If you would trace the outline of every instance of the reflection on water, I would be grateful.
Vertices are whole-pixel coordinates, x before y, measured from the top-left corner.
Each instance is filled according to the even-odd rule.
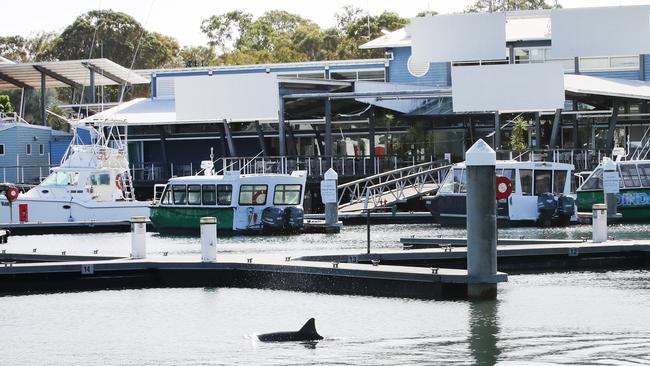
[[[470,310],[470,314],[469,323],[470,327],[469,346],[476,365],[494,365],[496,362],[500,353],[497,344],[499,331],[498,316],[498,300],[485,300],[483,301],[474,301],[469,304]]]

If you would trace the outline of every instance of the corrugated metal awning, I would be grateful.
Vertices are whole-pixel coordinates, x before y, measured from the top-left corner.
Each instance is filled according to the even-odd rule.
[[[0,89],[31,88],[41,88],[41,74],[46,74],[46,87],[57,87],[86,86],[90,85],[90,78],[91,70],[94,71],[94,82],[95,86],[110,85],[137,84],[149,84],[149,79],[112,61],[104,58],[96,59],[60,61],[29,63],[0,63]]]

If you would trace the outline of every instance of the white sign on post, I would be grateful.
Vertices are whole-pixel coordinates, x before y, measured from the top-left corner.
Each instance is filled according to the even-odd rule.
[[[619,193],[619,177],[617,171],[603,171],[603,185],[604,193]]]
[[[323,180],[320,187],[321,191],[321,198],[323,203],[337,203],[337,184],[336,186],[337,181],[333,180]]]

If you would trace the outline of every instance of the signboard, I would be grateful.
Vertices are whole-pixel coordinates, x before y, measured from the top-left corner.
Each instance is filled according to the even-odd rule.
[[[337,203],[337,184],[336,186],[337,181],[333,180],[323,180],[320,187],[321,191],[321,198],[323,203]]]
[[[617,171],[603,171],[603,185],[604,193],[619,193],[619,176]]]
[[[535,63],[533,64],[517,64],[482,66],[462,66],[452,67],[452,96],[454,112],[503,111],[534,111],[555,110],[559,108],[564,108],[565,93],[564,86],[564,74],[561,63]]]

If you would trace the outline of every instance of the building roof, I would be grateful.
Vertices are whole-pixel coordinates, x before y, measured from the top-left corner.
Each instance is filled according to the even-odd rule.
[[[598,77],[583,75],[565,74],[564,79],[564,86],[566,91],[581,94],[588,94],[628,98],[650,100],[650,83],[644,81],[636,80],[619,79]]]
[[[545,40],[551,40],[551,27],[550,10],[539,10],[535,11],[520,11],[506,12],[506,42]],[[406,47],[411,47],[411,40],[410,27],[408,26],[397,30],[370,41],[360,46],[361,49],[391,48]]]
[[[153,99],[147,98],[137,98],[126,102],[122,103],[114,107],[81,120],[79,123],[89,125],[97,122],[110,121],[118,121],[133,125],[153,125],[160,124],[177,123],[176,115],[175,100],[170,98],[157,98]]]
[[[95,86],[129,84],[149,84],[149,79],[114,62],[104,58],[95,59],[26,63],[0,63],[0,89],[31,88],[41,88],[41,72],[46,74],[46,87],[58,87],[81,86],[90,84],[90,69],[95,71]]]

